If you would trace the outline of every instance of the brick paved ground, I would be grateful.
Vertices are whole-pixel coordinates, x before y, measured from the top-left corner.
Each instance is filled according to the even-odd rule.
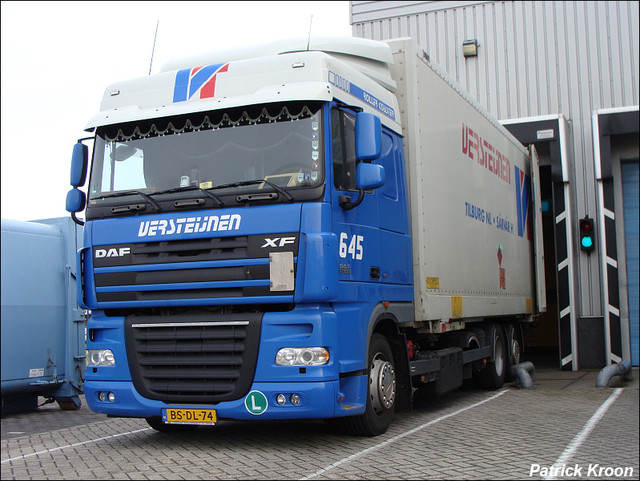
[[[54,405],[43,406],[37,412],[4,416],[2,420],[2,479],[449,479],[542,479],[539,473],[529,477],[532,465],[549,468],[554,464],[601,406],[612,396],[618,396],[565,463],[581,468],[582,479],[611,479],[604,470],[597,477],[588,472],[590,466],[597,465],[602,468],[633,468],[632,479],[639,479],[638,369],[633,370],[634,381],[624,382],[614,377],[609,388],[595,388],[596,371],[565,372],[551,369],[538,371],[533,390],[524,390],[509,384],[499,391],[463,390],[436,400],[420,402],[412,412],[399,413],[387,434],[372,438],[355,438],[339,434],[322,422],[222,422],[214,428],[199,428],[191,433],[161,434],[149,429],[144,420],[112,418],[90,412],[84,403],[79,411],[61,411]]]

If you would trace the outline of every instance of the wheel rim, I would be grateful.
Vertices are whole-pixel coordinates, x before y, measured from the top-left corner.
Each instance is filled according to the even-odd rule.
[[[513,339],[513,349],[512,347],[513,353],[513,364],[515,365],[519,364],[520,360],[520,354],[521,356],[519,343],[517,339]]]
[[[370,390],[369,388],[371,402],[375,413],[379,415],[389,410],[394,405],[396,390],[396,381],[395,372],[392,363],[385,360],[381,353],[378,353],[372,361],[370,376]]]

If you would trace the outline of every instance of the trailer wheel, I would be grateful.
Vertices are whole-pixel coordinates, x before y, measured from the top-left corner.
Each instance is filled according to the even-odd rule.
[[[171,433],[189,431],[194,429],[198,426],[192,425],[166,424],[161,421],[163,420],[159,417],[147,417],[145,419],[151,428],[159,432],[169,432]]]
[[[373,436],[382,434],[386,432],[393,418],[396,396],[396,379],[393,355],[387,339],[382,335],[377,333],[372,336],[369,348],[369,375],[367,397],[365,411],[362,415],[336,419],[340,427],[348,434],[362,436]]]
[[[507,354],[505,342],[505,337],[503,328],[499,325],[490,325],[487,331],[487,339],[491,340],[494,354],[494,360],[487,363],[484,369],[478,373],[478,383],[482,388],[489,389],[500,389],[503,385],[505,380],[507,364]]]
[[[507,348],[505,382],[511,382],[516,378],[511,373],[511,367],[520,363],[521,347],[515,326],[512,324],[505,325],[505,343]]]

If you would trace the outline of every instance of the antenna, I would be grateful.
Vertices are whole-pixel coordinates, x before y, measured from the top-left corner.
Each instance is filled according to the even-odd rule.
[[[310,23],[308,37],[307,47],[307,51],[309,51],[310,40],[311,30],[313,15],[311,15],[310,18]]]
[[[159,20],[157,20],[156,28],[154,38],[152,50],[150,63],[149,70],[149,75],[151,75],[151,71],[153,59],[153,57],[155,49],[157,34],[159,24]]]

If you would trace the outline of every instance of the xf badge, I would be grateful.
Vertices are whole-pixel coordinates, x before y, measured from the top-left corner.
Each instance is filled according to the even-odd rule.
[[[294,244],[296,240],[296,237],[284,237],[280,238],[265,238],[265,244],[260,247],[263,248],[269,247],[274,248],[283,247],[288,244]]]

